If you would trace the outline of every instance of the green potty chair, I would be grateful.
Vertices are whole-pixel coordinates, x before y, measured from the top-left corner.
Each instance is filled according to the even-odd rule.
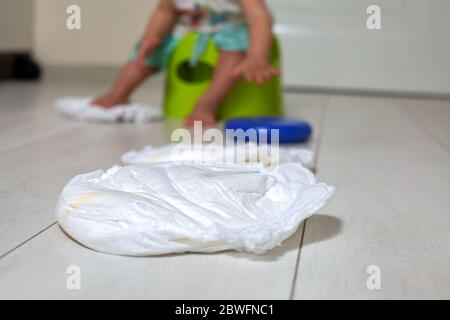
[[[219,52],[211,39],[195,67],[191,67],[189,62],[196,42],[196,33],[189,33],[182,39],[172,55],[168,64],[165,92],[164,105],[165,116],[169,118],[186,118],[192,111],[199,99],[208,87],[218,60]],[[282,105],[281,82],[280,77],[274,77],[262,86],[240,79],[229,95],[225,99],[219,108],[218,115],[218,120],[226,120],[243,117],[268,116],[282,116]],[[276,38],[271,51],[271,63],[274,67],[281,68],[281,62],[279,44]]]

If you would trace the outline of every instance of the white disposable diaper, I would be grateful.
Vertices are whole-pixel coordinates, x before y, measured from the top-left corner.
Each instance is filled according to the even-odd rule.
[[[91,104],[92,98],[84,97],[69,97],[65,98],[59,99],[55,102],[55,108],[63,114],[78,120],[102,122],[145,122],[161,118],[162,114],[160,108],[138,104],[133,104],[121,105],[106,109],[104,108],[96,107]]]
[[[334,188],[315,181],[313,174],[299,163],[285,163],[271,169],[258,165],[205,164],[166,162],[147,165],[116,166],[106,171],[97,171],[77,176],[64,187],[56,208],[58,222],[69,235],[85,246],[102,252],[121,255],[142,256],[186,252],[212,252],[233,249],[261,254],[273,248],[295,233],[301,221],[318,211],[329,202],[334,193]]]
[[[189,144],[171,144],[160,146],[148,146],[138,151],[134,150],[124,154],[121,159],[125,164],[149,164],[165,162],[186,162],[216,164],[251,164],[260,163],[266,166],[274,166],[280,163],[299,162],[306,166],[312,165],[313,151],[309,149],[289,147],[279,147],[268,145],[261,145],[251,142],[230,145],[214,144],[215,143],[201,145]]]

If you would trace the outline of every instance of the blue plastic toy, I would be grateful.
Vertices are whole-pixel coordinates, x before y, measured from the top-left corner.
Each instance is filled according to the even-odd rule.
[[[231,129],[232,130],[237,130],[241,129],[245,132],[249,129],[255,129],[256,131],[256,142],[263,142],[272,143],[272,134],[271,129],[279,129],[279,144],[292,143],[299,143],[306,142],[311,137],[313,130],[311,125],[305,121],[286,118],[284,117],[256,117],[254,118],[239,118],[231,120],[225,123],[225,130]],[[246,141],[251,140],[255,140],[251,135],[246,136]],[[267,133],[267,139],[264,137]]]

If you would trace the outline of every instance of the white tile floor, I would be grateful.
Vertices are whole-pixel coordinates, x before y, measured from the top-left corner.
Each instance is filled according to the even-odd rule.
[[[332,204],[303,224],[297,233],[278,248],[263,256],[241,253],[191,254],[144,258],[119,257],[97,253],[80,246],[65,235],[55,223],[53,208],[61,189],[75,174],[112,166],[124,151],[150,144],[166,143],[171,130],[180,123],[166,122],[138,125],[123,124],[113,125],[84,124],[61,118],[51,109],[54,98],[69,95],[95,95],[105,87],[106,82],[57,80],[46,80],[40,84],[0,83],[0,298],[168,298],[186,299],[241,298],[256,299],[367,298],[450,298],[450,147],[450,101],[310,94],[286,94],[287,114],[311,120],[316,130],[312,145],[317,150],[314,166],[320,179],[337,187],[337,194]],[[156,77],[136,95],[139,100],[161,104],[162,80]],[[71,265],[80,265],[82,273],[82,290],[71,291],[66,288],[66,268]],[[381,269],[381,290],[369,290],[366,285],[368,265],[378,265]]]

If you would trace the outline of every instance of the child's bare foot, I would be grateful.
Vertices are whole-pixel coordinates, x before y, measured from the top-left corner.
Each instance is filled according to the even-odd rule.
[[[193,127],[195,121],[201,121],[203,127],[212,127],[216,124],[216,120],[214,112],[212,112],[205,110],[194,110],[185,120],[185,125],[188,127]]]
[[[95,106],[108,109],[114,107],[118,105],[124,105],[129,103],[128,99],[124,98],[120,98],[113,95],[113,94],[108,93],[104,95],[96,98],[90,103],[94,106]]]

